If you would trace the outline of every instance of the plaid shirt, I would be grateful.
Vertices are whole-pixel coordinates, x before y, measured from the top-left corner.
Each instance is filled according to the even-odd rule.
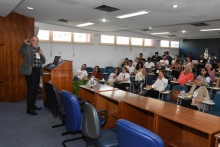
[[[33,50],[34,54],[34,59],[33,68],[41,68],[42,64],[41,59],[37,59],[36,54],[37,52],[38,54],[38,50],[34,48]]]

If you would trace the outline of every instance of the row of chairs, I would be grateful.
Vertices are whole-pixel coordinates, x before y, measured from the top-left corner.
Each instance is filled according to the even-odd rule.
[[[105,115],[104,119],[101,119],[98,112],[95,107],[87,102],[85,102],[83,107],[83,111],[81,111],[79,98],[72,94],[64,90],[59,93],[55,86],[50,83],[45,83],[46,97],[49,104],[52,110],[52,114],[56,116],[62,115],[62,125],[56,125],[56,127],[60,126],[65,125],[68,132],[62,134],[62,135],[71,134],[82,134],[82,136],[71,139],[65,140],[62,142],[63,146],[66,146],[66,142],[72,141],[80,139],[84,139],[86,142],[86,146],[91,146],[89,145],[95,144],[100,147],[117,147],[115,146],[130,147],[137,146],[142,147],[146,146],[153,147],[163,147],[164,143],[162,139],[157,135],[150,131],[144,128],[126,120],[119,119],[116,124],[116,128],[113,129],[101,130],[101,127],[104,125],[108,115]]]

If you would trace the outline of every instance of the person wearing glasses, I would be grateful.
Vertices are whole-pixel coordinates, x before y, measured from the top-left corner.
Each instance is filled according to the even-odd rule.
[[[96,80],[101,80],[102,78],[102,74],[100,70],[99,66],[95,66],[94,69],[93,74],[92,72],[92,77],[93,75]]]
[[[202,68],[201,70],[201,74],[200,75],[205,78],[205,86],[208,87],[210,83],[211,79],[209,74],[206,68]]]
[[[191,109],[198,110],[198,108],[203,108],[203,104],[200,103],[204,100],[210,100],[209,93],[206,87],[205,85],[204,87],[205,82],[206,82],[204,77],[200,76],[199,75],[196,79],[195,84],[191,87],[190,91],[184,94],[183,97],[186,97],[190,99],[188,100],[183,100],[181,104],[183,106]]]

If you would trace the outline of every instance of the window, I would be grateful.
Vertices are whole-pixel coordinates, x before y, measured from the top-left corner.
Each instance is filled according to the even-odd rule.
[[[150,39],[144,39],[144,46],[156,46],[156,40]]]
[[[117,43],[117,44],[122,45],[129,45],[129,37],[125,37],[117,36],[117,41],[116,39]]]
[[[167,40],[161,40],[160,43],[160,47],[164,47],[168,48],[169,46],[169,41]]]
[[[72,40],[72,36],[71,35],[72,33],[71,32],[67,32],[53,31],[53,41],[60,41],[71,42]]]
[[[179,48],[179,42],[177,41],[171,41],[170,44],[171,42],[171,46],[169,47],[174,48]]]
[[[39,39],[39,40],[48,41],[50,40],[50,31],[48,30],[39,30],[38,35],[37,35]]]
[[[133,45],[142,46],[143,44],[143,39],[141,38],[131,38],[131,45]]]
[[[113,36],[105,35],[101,35],[101,43],[106,44],[114,44],[115,43],[114,39],[116,38]]]
[[[74,42],[87,43],[91,43],[91,34],[79,33],[74,33]]]

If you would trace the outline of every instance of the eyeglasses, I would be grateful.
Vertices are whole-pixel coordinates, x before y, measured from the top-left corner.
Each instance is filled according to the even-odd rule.
[[[200,70],[203,71],[207,71],[205,70]]]

